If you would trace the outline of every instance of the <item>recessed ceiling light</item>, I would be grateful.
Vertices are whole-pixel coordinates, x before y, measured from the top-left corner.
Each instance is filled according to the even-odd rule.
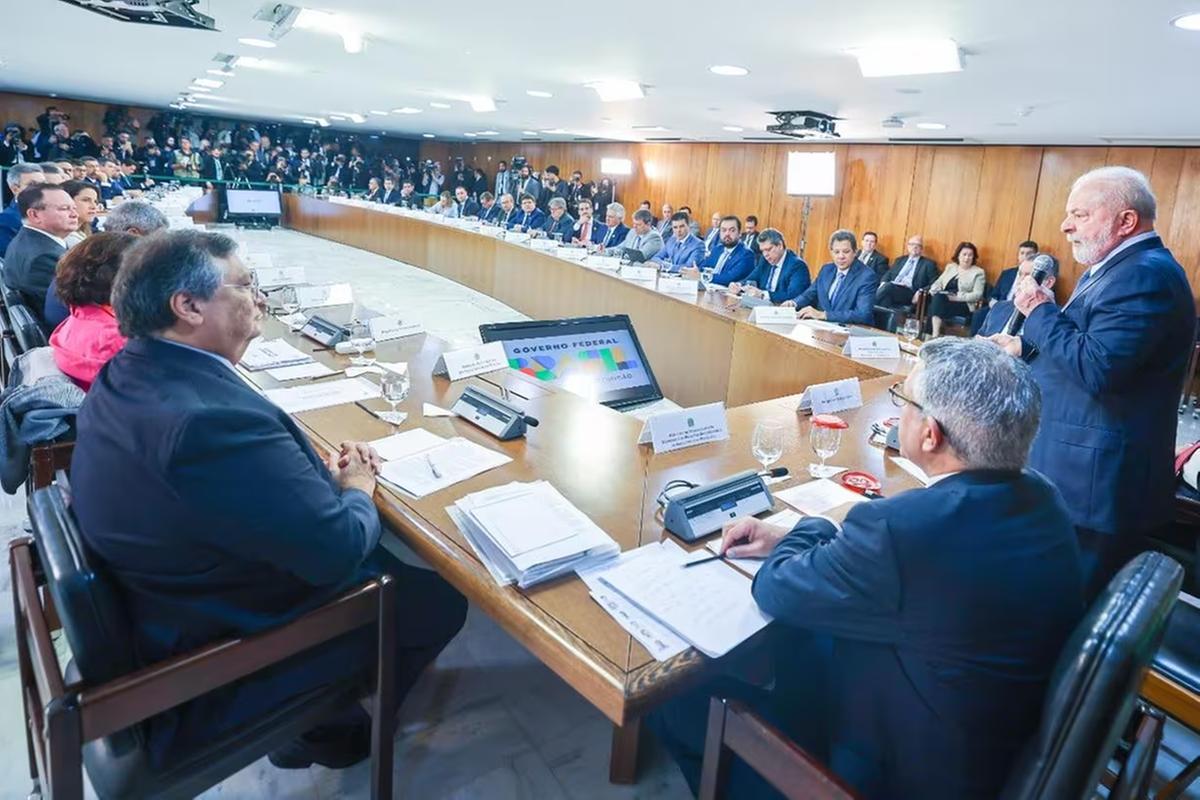
[[[235,66],[242,67],[264,69],[271,69],[271,62],[265,59],[249,56],[238,56],[235,61]]]
[[[212,91],[212,89],[208,87],[195,85],[188,86],[189,91],[199,92],[204,93],[208,93]]]
[[[560,128],[553,129],[547,129],[540,132],[545,134],[560,135],[568,133],[565,129]]]
[[[714,74],[724,76],[743,76],[748,75],[749,71],[747,68],[734,65],[715,65],[709,67],[709,71]]]
[[[554,95],[550,92],[539,90],[526,90],[526,94],[532,97],[543,98],[550,98]]]
[[[224,82],[219,80],[206,78],[193,78],[193,84],[213,88],[218,88],[224,85]]]
[[[478,134],[471,132],[467,132],[463,134],[466,137],[471,138],[475,138]]]
[[[498,135],[498,132],[493,130],[486,130],[480,131],[478,133],[479,136],[493,136]]]
[[[743,132],[744,128],[736,126],[723,126],[722,130],[729,132]]]
[[[431,133],[424,133],[421,135],[425,138],[435,138],[435,135]]]
[[[528,130],[522,131],[522,135],[527,136],[537,136],[539,132]]]
[[[348,119],[342,115],[330,114],[327,119],[338,121],[345,121]]]
[[[946,124],[938,122],[918,122],[915,127],[924,130],[943,130],[947,128]]]
[[[1175,18],[1171,22],[1171,24],[1181,29],[1191,31],[1200,31],[1200,13],[1188,13]]]
[[[632,126],[632,130],[648,132],[665,132],[669,130],[665,127],[660,125],[636,125]]]
[[[389,112],[382,110],[370,110],[369,112],[371,115],[384,116],[388,115]]]
[[[302,8],[293,23],[296,28],[338,35],[342,38],[344,47],[347,52],[352,54],[361,52],[363,48],[363,34],[353,22],[344,16],[328,12]]]
[[[422,113],[422,109],[417,108],[413,107],[402,107],[400,108],[393,109],[393,113],[400,114],[417,114]]]
[[[635,81],[621,80],[606,80],[585,84],[586,87],[595,90],[602,102],[609,102],[639,99],[644,98],[644,93],[640,84]]]
[[[366,119],[363,115],[355,113],[347,115],[352,122],[360,124],[365,122]]]
[[[956,72],[962,69],[961,53],[957,43],[950,39],[923,40],[893,42],[848,50],[858,60],[862,77],[877,77],[917,75]]]
[[[234,77],[235,73],[231,70],[213,69],[209,69],[205,71],[209,74],[225,77]]]
[[[268,40],[246,37],[238,38],[238,42],[244,45],[268,49],[277,47],[275,42]]]
[[[451,105],[446,103],[436,101],[432,101],[429,104],[432,108],[447,109],[451,108]]]
[[[480,112],[491,112],[496,110],[496,106],[495,102],[492,98],[480,96],[472,98],[468,101],[473,111]]]

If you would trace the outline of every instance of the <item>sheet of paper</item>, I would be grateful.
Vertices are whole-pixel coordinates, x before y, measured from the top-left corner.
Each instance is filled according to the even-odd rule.
[[[334,370],[323,364],[314,362],[294,366],[269,369],[265,373],[277,381],[289,381],[303,379],[308,379],[335,374]]]
[[[416,455],[385,463],[380,477],[417,497],[423,497],[511,461],[508,456],[460,437],[456,437]],[[441,477],[434,475],[435,469]]]
[[[789,510],[785,510],[769,516],[763,519],[765,523],[789,530],[795,526],[802,518],[799,513]],[[730,558],[726,561],[732,565],[752,576],[756,576],[766,558]],[[721,537],[715,537],[705,545],[707,550],[714,554],[720,554]]]
[[[372,445],[383,460],[389,461],[402,459],[444,443],[446,439],[421,428],[416,428],[372,441],[368,444]]]
[[[929,478],[921,468],[906,458],[899,456],[892,456],[891,460],[919,481],[923,485],[928,486],[929,482]]]
[[[686,650],[689,646],[688,642],[598,579],[602,572],[646,552],[641,549],[624,552],[613,559],[598,565],[575,571],[587,586],[591,597],[628,633],[643,645],[657,661],[664,661]]]
[[[774,492],[774,497],[806,514],[819,515],[844,504],[861,502],[867,499],[863,496],[827,479],[815,479],[790,488]]]
[[[690,568],[683,567],[687,561],[705,557],[702,553],[689,554],[670,540],[645,546],[650,549],[646,554],[601,573],[601,581],[690,643],[703,653],[714,658],[724,655],[768,624],[771,618],[758,608],[750,594],[751,580],[742,573],[719,561]]]
[[[287,413],[293,414],[320,408],[355,402],[379,397],[379,388],[363,378],[344,379],[318,382],[288,388],[265,390],[264,395]]]
[[[252,341],[243,355],[240,365],[251,371],[256,371],[313,362],[313,358],[282,339],[266,340],[259,338]]]
[[[423,416],[428,417],[450,417],[454,416],[454,412],[427,402],[423,403]]]
[[[530,552],[562,541],[572,537],[574,533],[554,505],[510,501],[493,503],[476,508],[473,513],[477,521],[487,530],[491,537],[504,551],[512,559]]]

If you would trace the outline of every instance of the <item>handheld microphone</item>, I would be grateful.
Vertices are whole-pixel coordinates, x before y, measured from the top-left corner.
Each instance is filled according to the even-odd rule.
[[[1054,263],[1050,255],[1040,254],[1033,259],[1034,268],[1031,276],[1036,284],[1040,287],[1052,269]],[[1007,335],[1015,335],[1021,328],[1025,320],[1025,315],[1015,308],[1013,312],[1005,326],[1003,332]]]

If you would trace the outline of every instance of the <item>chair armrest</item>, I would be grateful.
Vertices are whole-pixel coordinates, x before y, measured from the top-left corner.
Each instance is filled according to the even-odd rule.
[[[82,728],[82,741],[87,742],[116,732],[306,650],[379,619],[381,604],[391,602],[393,578],[384,575],[345,593],[294,621],[249,637],[225,640],[147,667],[99,686],[82,688],[79,694]]]

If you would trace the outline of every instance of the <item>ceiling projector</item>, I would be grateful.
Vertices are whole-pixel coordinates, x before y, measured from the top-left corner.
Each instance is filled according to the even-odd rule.
[[[61,0],[71,5],[93,11],[121,21],[148,24],[208,30],[215,30],[215,22],[213,18],[196,11],[194,7],[200,0]]]
[[[823,138],[836,138],[840,135],[835,132],[835,125],[838,118],[819,112],[805,110],[803,111],[778,111],[768,112],[776,118],[776,124],[767,126],[766,131],[771,133],[800,139]]]

